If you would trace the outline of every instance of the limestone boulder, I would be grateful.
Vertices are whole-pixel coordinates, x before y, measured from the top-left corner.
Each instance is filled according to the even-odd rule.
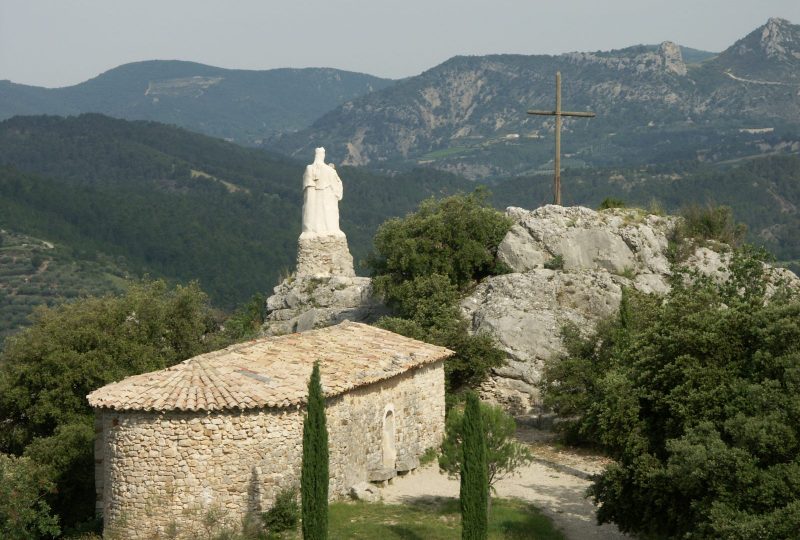
[[[294,275],[286,279],[274,288],[273,295],[267,299],[267,317],[261,332],[265,335],[279,335],[335,325],[345,320],[368,323],[373,322],[386,313],[386,309],[378,299],[373,296],[371,278],[334,275],[324,276]]]
[[[489,398],[504,405],[507,409],[520,413],[529,412],[537,404],[538,392],[535,386],[540,379],[542,367],[545,361],[562,353],[561,330],[568,322],[584,329],[592,328],[594,321],[613,315],[619,307],[623,285],[631,285],[630,279],[597,270],[587,270],[574,272],[543,269],[534,269],[524,273],[515,273],[492,277],[483,281],[461,304],[462,312],[469,320],[473,332],[487,332],[495,336],[501,349],[507,353],[507,364],[494,370],[492,378],[484,389]]]
[[[354,485],[349,488],[349,494],[352,499],[367,502],[379,502],[381,499],[380,489],[376,486],[368,482],[361,482]]]
[[[505,213],[516,222],[498,248],[498,258],[516,272],[524,272],[536,268],[542,268],[545,263],[561,256],[564,270],[603,269],[616,274],[636,274],[641,272],[669,274],[669,263],[666,257],[669,233],[673,228],[677,218],[649,215],[639,210],[613,209],[599,212],[583,207],[563,207],[555,205],[547,205],[531,211],[515,207],[509,207]]]
[[[671,267],[668,257],[669,237],[679,217],[650,215],[640,210],[628,209],[592,210],[588,208],[547,205],[532,211],[511,207],[505,212],[515,222],[498,248],[498,257],[513,273],[488,278],[478,285],[461,303],[462,312],[470,323],[472,332],[487,332],[493,335],[507,355],[507,364],[495,370],[482,389],[482,396],[520,414],[537,412],[540,406],[538,384],[546,361],[565,354],[560,334],[566,324],[573,324],[586,333],[591,332],[598,321],[617,313],[623,287],[630,287],[646,293],[665,294],[669,289]],[[683,264],[715,279],[725,279],[731,254],[725,245],[711,245],[697,248]],[[772,282],[786,284],[800,289],[800,279],[785,269],[767,268]]]

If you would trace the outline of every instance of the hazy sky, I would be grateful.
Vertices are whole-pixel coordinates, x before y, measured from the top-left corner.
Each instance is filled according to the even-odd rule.
[[[714,51],[721,50],[776,15],[800,24],[800,0],[483,0],[288,0],[0,0],[0,78],[33,85],[60,86],[75,84],[121,64],[145,59],[183,59],[229,68],[259,69],[318,66],[333,67],[395,78],[415,75],[455,55],[498,53],[538,54],[601,50],[669,40],[691,47]]]

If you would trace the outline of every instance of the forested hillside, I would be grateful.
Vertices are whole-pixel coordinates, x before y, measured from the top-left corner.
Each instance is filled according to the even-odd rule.
[[[161,124],[118,120],[98,115],[84,115],[67,119],[56,117],[16,117],[0,124],[0,227],[68,246],[77,257],[91,260],[103,255],[118,257],[137,275],[145,273],[184,282],[197,278],[217,306],[230,308],[258,292],[270,291],[282,273],[293,269],[302,205],[301,180],[304,164]],[[471,188],[471,184],[452,175],[427,170],[389,178],[354,169],[339,168],[346,187],[341,207],[342,223],[357,262],[367,254],[375,228],[388,217],[406,213],[425,197]]]
[[[7,255],[0,280],[5,291],[4,328],[16,327],[39,299],[51,302],[71,295],[62,291],[102,292],[119,283],[103,276],[148,275],[184,282],[197,278],[217,306],[230,309],[257,293],[269,292],[283,274],[292,271],[300,227],[302,162],[151,122],[130,122],[97,115],[74,117],[18,117],[0,123],[0,226],[10,234],[22,234],[57,245],[56,251],[42,251],[42,257],[58,253],[53,269],[64,268],[64,272],[39,276],[32,269],[34,253]],[[732,206],[736,218],[750,225],[751,240],[765,245],[786,263],[800,260],[800,158],[774,157],[749,161],[724,169],[687,162],[632,168],[566,170],[563,175],[563,204],[596,207],[607,197],[622,199],[630,205],[648,206],[654,201],[668,212],[689,204],[712,202]],[[338,167],[346,188],[341,207],[342,228],[346,233],[357,264],[368,254],[375,229],[389,217],[407,214],[425,197],[474,190],[475,184],[435,169],[418,169],[391,178],[357,168]],[[533,208],[551,202],[551,176],[537,175],[505,179],[491,186],[495,207],[518,206]],[[89,287],[85,273],[69,270],[95,264],[99,282]],[[18,291],[32,290],[30,295],[10,294],[10,280],[34,279]],[[58,282],[55,289],[36,282],[52,277]]]
[[[195,131],[245,144],[256,145],[275,133],[305,128],[327,111],[354,98],[391,85],[393,81],[364,74],[326,68],[256,70],[237,70],[220,68],[192,62],[153,60],[122,65],[77,85],[53,89],[22,85],[0,80],[0,120],[17,115],[46,114],[72,115],[94,112],[131,120],[151,120],[178,125]]]
[[[624,169],[570,169],[562,174],[562,202],[566,206],[579,204],[595,208],[606,198],[619,199],[632,206],[648,207],[654,205],[668,212],[676,212],[682,207],[694,204],[704,205],[709,203],[731,206],[735,219],[749,225],[749,242],[764,245],[782,262],[793,263],[795,271],[800,269],[797,263],[800,258],[800,158],[796,156],[775,156],[750,160],[723,168],[693,163],[671,163]],[[544,175],[511,178],[492,186],[493,201],[498,207],[513,206],[532,208],[552,202],[552,177]]]

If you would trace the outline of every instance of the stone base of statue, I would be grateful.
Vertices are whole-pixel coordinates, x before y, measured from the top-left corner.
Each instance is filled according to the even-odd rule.
[[[267,301],[267,316],[261,332],[268,336],[281,335],[334,325],[346,320],[368,323],[373,322],[388,312],[381,302],[373,296],[371,279],[366,277],[328,276],[298,276],[291,276],[278,285]]]
[[[262,329],[264,335],[280,335],[333,325],[346,320],[369,323],[389,313],[383,304],[373,296],[371,279],[366,277],[356,277],[346,238],[343,233],[320,235],[306,233],[300,236],[296,272],[277,285],[267,301],[267,317]]]
[[[347,240],[344,234],[322,235],[304,234],[299,237],[296,277],[310,276],[315,277],[337,276],[350,277],[355,277],[353,258],[349,251]]]

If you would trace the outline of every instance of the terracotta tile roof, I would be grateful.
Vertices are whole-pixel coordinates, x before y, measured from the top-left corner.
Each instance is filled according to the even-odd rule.
[[[357,387],[393,377],[415,367],[446,358],[455,353],[445,348],[428,344],[368,325],[346,321],[336,326],[277,337],[262,338],[198,356],[166,369],[126,378],[119,382],[109,384],[87,395],[91,407],[121,410],[178,410],[187,411],[284,407],[304,403],[313,362],[319,359],[323,389],[327,397],[334,396]]]

